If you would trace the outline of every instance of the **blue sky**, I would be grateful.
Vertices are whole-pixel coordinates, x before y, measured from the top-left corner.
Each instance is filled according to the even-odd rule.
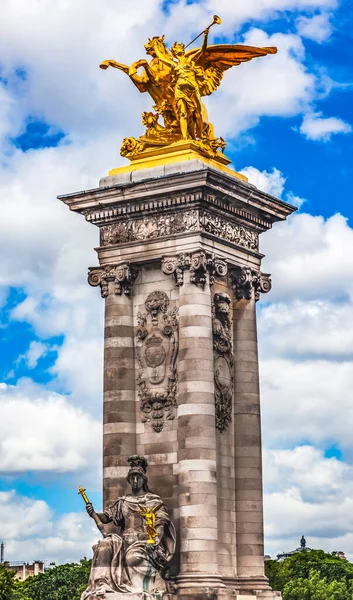
[[[342,549],[353,558],[352,410],[351,405],[353,322],[353,243],[351,189],[353,185],[352,18],[348,3],[335,0],[253,0],[241,5],[230,0],[181,2],[102,0],[99,9],[93,1],[77,0],[72,8],[61,4],[49,8],[45,0],[5,0],[0,28],[0,197],[2,206],[0,284],[0,413],[0,538],[5,540],[7,556],[14,560],[41,558],[60,561],[75,560],[88,553],[96,536],[82,509],[76,486],[83,483],[98,506],[100,501],[102,323],[104,306],[97,292],[86,285],[87,267],[97,264],[94,248],[98,242],[97,231],[57,201],[56,195],[96,187],[101,176],[125,161],[118,155],[122,137],[141,134],[139,113],[150,107],[149,99],[137,91],[122,73],[97,69],[104,57],[131,63],[144,55],[143,45],[147,36],[166,32],[168,42],[190,40],[210,22],[215,11],[223,18],[222,26],[212,28],[214,42],[278,45],[279,54],[238,67],[225,74],[223,87],[209,101],[210,119],[229,145],[226,151],[237,170],[242,170],[256,186],[301,207],[298,214],[263,237],[264,269],[273,273],[273,291],[258,308],[263,406],[266,521],[266,549],[271,553],[295,547],[304,531],[310,546],[333,550]],[[19,509],[25,511],[27,528],[16,522]]]

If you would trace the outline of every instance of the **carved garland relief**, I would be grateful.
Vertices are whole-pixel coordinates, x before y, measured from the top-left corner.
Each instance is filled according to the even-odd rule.
[[[156,432],[162,431],[165,421],[175,419],[175,411],[177,404],[177,373],[176,364],[178,349],[178,309],[168,311],[169,299],[165,292],[155,291],[148,295],[145,302],[145,311],[138,314],[138,327],[136,333],[136,345],[138,365],[138,376],[137,380],[142,422],[150,423]]]
[[[226,240],[237,245],[256,252],[259,246],[258,233],[242,225],[204,211],[190,210],[181,212],[172,213],[119,222],[101,227],[101,246],[117,245],[135,241],[140,241],[165,237],[180,233],[200,230]]]
[[[214,360],[215,403],[216,427],[222,434],[230,425],[232,418],[232,412],[234,381],[234,360],[232,342],[230,314],[231,299],[226,293],[216,293],[214,296],[213,309],[213,338]]]
[[[179,233],[190,231],[196,231],[198,228],[198,215],[196,210],[189,210],[191,211],[179,212],[172,214],[165,214],[133,220],[119,222],[115,224],[105,226],[101,228],[101,246],[122,244],[127,242],[151,239],[168,236]]]
[[[239,246],[252,250],[257,251],[259,246],[259,242],[258,233],[247,228],[241,225],[215,215],[202,211],[200,213],[200,224],[202,229],[206,232],[227,240]]]

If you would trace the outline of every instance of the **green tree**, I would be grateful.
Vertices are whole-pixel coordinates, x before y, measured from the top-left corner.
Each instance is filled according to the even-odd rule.
[[[338,557],[336,553],[329,554],[319,550],[297,552],[283,561],[266,561],[266,574],[269,579],[271,587],[282,592],[284,600],[353,600],[353,564]]]
[[[283,593],[283,600],[353,600],[352,592],[349,588],[345,580],[328,582],[326,578],[321,578],[320,573],[317,571],[312,570],[307,579],[299,577],[290,581],[284,586]]]
[[[18,584],[16,590],[10,600],[80,600],[81,593],[83,592],[87,585],[90,570],[91,562],[83,558],[79,564],[74,563],[57,566],[42,574],[29,578],[25,581]]]
[[[7,569],[0,563],[0,600],[11,600],[12,596],[12,593],[15,588],[15,575]]]

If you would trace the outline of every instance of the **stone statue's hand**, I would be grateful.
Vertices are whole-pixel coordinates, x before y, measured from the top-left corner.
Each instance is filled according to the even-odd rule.
[[[95,512],[93,507],[92,503],[88,502],[90,503],[86,504],[86,510],[89,516],[92,517],[94,512]]]

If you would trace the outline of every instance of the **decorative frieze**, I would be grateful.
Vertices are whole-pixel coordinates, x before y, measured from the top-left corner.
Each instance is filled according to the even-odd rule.
[[[165,274],[174,274],[177,286],[181,286],[184,281],[184,271],[189,268],[190,274],[190,282],[205,287],[208,280],[212,286],[216,276],[223,277],[227,275],[227,266],[225,262],[214,255],[203,251],[192,253],[182,253],[176,256],[166,257],[162,258],[162,269]]]
[[[95,287],[100,285],[101,289],[101,294],[104,299],[109,295],[109,284],[111,281],[114,285],[114,292],[116,295],[120,295],[124,294],[130,297],[132,289],[132,286],[138,274],[139,270],[136,266],[125,263],[118,265],[107,265],[103,267],[93,267],[89,269],[88,282],[90,285]]]
[[[164,213],[157,215],[146,216],[142,218],[130,217],[112,224],[101,226],[100,231],[100,243],[101,247],[124,244],[130,242],[149,240],[170,236],[175,234],[198,231],[202,231],[216,236],[243,248],[257,252],[259,245],[259,233],[241,224],[207,211],[187,210],[174,212]]]
[[[245,299],[250,300],[254,294],[254,300],[259,301],[261,293],[266,293],[271,290],[272,284],[269,274],[264,274],[257,270],[247,267],[239,267],[230,271],[229,275],[235,295],[236,299],[239,300]]]
[[[257,232],[237,223],[230,221],[215,214],[203,211],[200,211],[200,225],[201,229],[208,233],[229,241],[237,245],[245,248],[249,250],[257,251],[259,247],[259,236]]]
[[[196,210],[189,210],[181,212],[168,213],[132,220],[132,219],[101,227],[101,246],[117,245],[129,242],[153,239],[191,231],[195,231],[199,228],[198,221],[198,214]]]
[[[221,433],[228,429],[232,419],[233,390],[234,386],[234,360],[232,342],[230,312],[231,298],[225,293],[215,293],[213,301],[213,338],[214,360],[215,403],[216,427]]]
[[[174,419],[177,405],[177,374],[176,363],[178,351],[178,314],[177,309],[168,311],[169,299],[165,292],[155,291],[148,295],[145,301],[145,311],[138,314],[138,326],[136,332],[136,349],[138,364],[138,373],[137,382],[140,401],[141,420],[145,423],[151,423],[153,429],[157,432],[162,431],[165,421]]]

